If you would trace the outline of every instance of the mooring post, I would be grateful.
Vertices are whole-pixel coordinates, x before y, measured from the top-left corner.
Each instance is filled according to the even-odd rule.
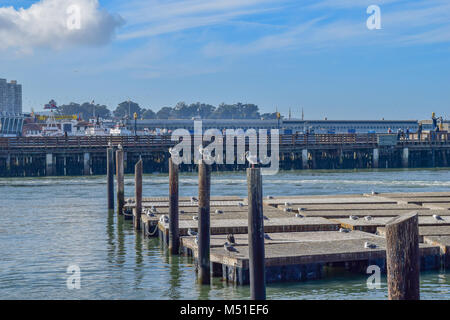
[[[251,300],[266,300],[265,270],[265,262],[263,210],[262,203],[262,185],[261,168],[248,168],[247,171],[248,197],[248,228],[249,250],[249,268],[250,284]]]
[[[172,254],[179,254],[179,209],[178,205],[179,197],[178,184],[179,180],[178,175],[178,165],[174,164],[171,157],[169,160],[169,249]]]
[[[90,165],[90,153],[86,152],[83,155],[83,175],[89,175],[91,174]]]
[[[142,210],[142,184],[143,166],[142,159],[140,159],[135,166],[135,197],[136,203],[133,217],[134,225],[135,229],[140,229],[140,225]]]
[[[420,300],[420,268],[418,220],[418,214],[413,212],[391,219],[386,225],[386,234],[387,248],[386,253],[388,292],[389,300]]]
[[[117,150],[116,151],[116,168],[117,190],[117,214],[121,215],[122,213],[123,215],[124,199],[124,159],[123,155],[124,155],[121,145],[119,145]]]
[[[211,166],[200,160],[198,165],[199,177],[198,213],[198,272],[199,282],[202,284],[210,284],[210,190]]]
[[[111,148],[107,148],[107,192],[108,210],[114,210],[114,176],[114,172],[113,168],[114,164],[113,153],[113,149]]]

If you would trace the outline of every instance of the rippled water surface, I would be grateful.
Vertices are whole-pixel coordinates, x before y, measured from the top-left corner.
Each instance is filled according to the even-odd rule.
[[[193,263],[189,258],[170,256],[161,248],[158,239],[146,239],[135,233],[130,223],[106,212],[106,177],[66,177],[62,178],[40,178],[0,179],[0,299],[244,299],[249,298],[249,288],[230,286],[216,278],[211,286],[196,285]],[[411,170],[399,171],[383,170],[379,171],[291,171],[264,177],[264,194],[269,195],[289,195],[363,193],[375,190],[380,192],[450,191],[450,174],[448,170]],[[386,282],[384,278],[380,289],[367,289],[366,276],[346,273],[337,273],[333,277],[301,283],[269,284],[267,290],[268,299],[384,299],[387,295]],[[426,299],[450,299],[450,272],[441,271],[421,273],[421,296]],[[212,173],[212,195],[235,195],[246,196],[247,189],[245,173]],[[168,187],[166,174],[144,175],[144,196],[167,196]],[[180,196],[197,195],[197,178],[195,174],[182,174],[180,178]],[[70,265],[78,265],[81,270],[81,290],[68,290],[66,284],[67,277],[66,268]],[[125,176],[126,196],[132,196],[134,188],[133,176]]]

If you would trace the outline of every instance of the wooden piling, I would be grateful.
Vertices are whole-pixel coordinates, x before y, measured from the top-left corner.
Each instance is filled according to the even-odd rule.
[[[211,166],[206,164],[201,160],[198,167],[199,175],[198,216],[198,279],[201,284],[210,284],[210,190]]]
[[[174,164],[171,157],[169,160],[169,249],[172,254],[179,254],[179,210],[178,206],[179,196],[178,185],[179,180],[178,175],[178,165]]]
[[[136,204],[134,212],[133,222],[135,229],[140,229],[140,225],[142,210],[142,187],[143,165],[142,160],[143,159],[139,160],[135,166],[135,198]]]
[[[250,282],[251,300],[266,300],[265,269],[264,231],[262,200],[262,180],[260,168],[248,168],[247,171],[248,195],[248,228],[249,250],[249,270]]]
[[[114,164],[113,153],[113,149],[111,148],[107,148],[107,192],[108,210],[114,210],[114,170],[113,168]]]
[[[386,234],[387,248],[386,253],[388,292],[389,300],[420,300],[420,270],[418,217],[418,213],[410,213],[392,219],[386,225]]]
[[[117,189],[117,214],[121,215],[122,213],[123,215],[124,197],[124,171],[123,150],[121,146],[120,145],[118,149],[116,152],[116,167]]]

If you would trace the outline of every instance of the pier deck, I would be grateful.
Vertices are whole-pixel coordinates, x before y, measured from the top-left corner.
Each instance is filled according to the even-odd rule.
[[[384,271],[386,266],[385,235],[384,226],[393,217],[414,211],[419,214],[419,227],[421,262],[421,269],[439,269],[442,263],[449,265],[450,229],[450,211],[445,208],[431,209],[424,205],[433,204],[447,204],[449,193],[415,193],[414,195],[404,194],[321,196],[288,196],[265,198],[263,207],[265,232],[271,238],[265,240],[266,274],[267,282],[284,281],[300,281],[320,278],[335,267],[343,267],[351,271],[365,272],[368,265],[376,264]],[[236,197],[211,197],[210,217],[211,221],[210,255],[213,275],[238,284],[248,284],[248,210],[246,198]],[[194,218],[198,212],[197,204],[192,202],[190,197],[180,197],[179,213],[180,251],[197,258],[197,245],[194,237],[188,235],[188,230],[197,231],[198,223]],[[168,198],[143,198],[143,209],[155,207],[158,213],[151,217],[144,214],[140,217],[142,229],[148,236],[159,236],[166,245],[169,241],[169,224],[159,220],[162,215],[168,215],[169,206]],[[223,247],[228,234],[233,234],[236,240],[235,252],[228,252]],[[366,249],[363,245],[367,242],[377,244],[376,249]],[[134,207],[134,203],[128,203],[124,207],[131,211]],[[443,220],[439,221],[432,217],[433,213],[440,215]],[[347,228],[350,232],[338,232],[339,228]],[[359,216],[357,220],[348,219],[350,215]],[[296,212],[300,212],[303,217],[295,217]],[[366,221],[364,216],[371,216],[372,220]],[[284,202],[289,202],[287,208]]]

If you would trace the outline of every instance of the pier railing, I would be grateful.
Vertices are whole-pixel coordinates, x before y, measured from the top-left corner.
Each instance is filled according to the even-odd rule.
[[[48,148],[101,148],[109,146],[118,146],[120,143],[124,148],[131,147],[152,147],[167,148],[176,144],[176,142],[171,140],[171,135],[163,135],[153,136],[149,135],[147,136],[97,136],[37,137],[4,137],[0,138],[0,149],[7,150],[11,149]],[[280,147],[299,147],[333,145],[361,145],[374,146],[378,145],[378,140],[379,134],[284,134],[280,136]],[[391,134],[394,138],[395,144],[408,145],[443,143],[450,143],[450,134],[447,132],[432,132],[430,133],[423,133],[419,136],[417,133],[399,136],[396,134]]]

